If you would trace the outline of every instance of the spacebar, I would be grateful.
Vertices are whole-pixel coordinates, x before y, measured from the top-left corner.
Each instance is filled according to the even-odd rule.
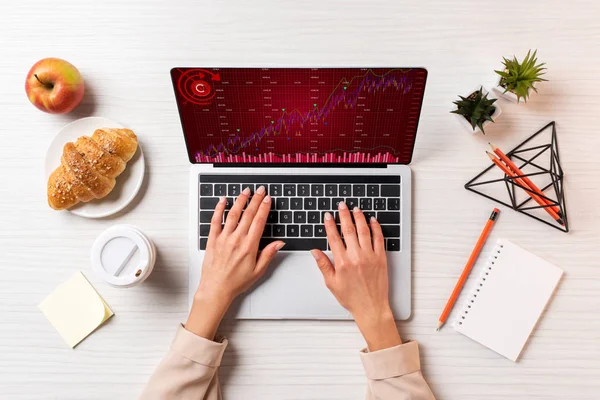
[[[274,241],[281,240],[287,244],[282,248],[282,251],[306,251],[314,249],[327,250],[327,239],[311,238],[264,238],[260,240],[259,249],[261,250],[265,247],[270,243]]]

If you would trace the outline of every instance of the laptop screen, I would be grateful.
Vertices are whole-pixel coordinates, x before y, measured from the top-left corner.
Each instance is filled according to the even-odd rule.
[[[408,164],[411,160],[422,103],[427,71],[421,68],[172,68],[171,75],[190,161],[194,163],[393,163]]]

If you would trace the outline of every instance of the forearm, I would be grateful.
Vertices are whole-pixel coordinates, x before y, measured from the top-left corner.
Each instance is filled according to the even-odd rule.
[[[140,400],[161,399],[216,399],[220,398],[220,390],[218,384],[217,370],[227,343],[226,340],[215,340],[217,329],[230,304],[229,296],[217,295],[210,295],[210,291],[199,288],[195,296],[185,327],[180,327],[169,351],[163,359],[152,376]]]
[[[191,310],[184,328],[196,335],[209,340],[213,340],[215,336],[220,323],[231,303],[225,296],[211,296],[199,289],[195,295]]]
[[[370,315],[357,315],[355,318],[357,325],[367,344],[368,349],[371,351],[376,351],[396,346],[402,343],[394,318],[392,311],[388,309],[384,310],[384,311]]]
[[[227,344],[226,340],[215,342],[196,335],[180,326],[170,349],[152,375],[139,400],[177,399],[181,400],[218,399],[220,391],[218,386],[217,371]]]

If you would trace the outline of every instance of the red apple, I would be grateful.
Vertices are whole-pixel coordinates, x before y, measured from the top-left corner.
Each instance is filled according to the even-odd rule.
[[[33,65],[28,74],[25,84],[25,89],[30,102],[42,111],[55,114],[61,114],[71,112],[81,101],[84,94],[84,83],[81,75],[75,66],[64,60],[56,58],[47,58],[39,61]]]

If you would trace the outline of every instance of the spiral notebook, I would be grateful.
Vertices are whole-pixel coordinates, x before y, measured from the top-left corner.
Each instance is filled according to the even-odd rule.
[[[473,290],[469,295],[454,324],[454,329],[514,362],[519,356],[536,324],[553,294],[564,272],[557,267],[505,239],[500,239],[496,244]]]

